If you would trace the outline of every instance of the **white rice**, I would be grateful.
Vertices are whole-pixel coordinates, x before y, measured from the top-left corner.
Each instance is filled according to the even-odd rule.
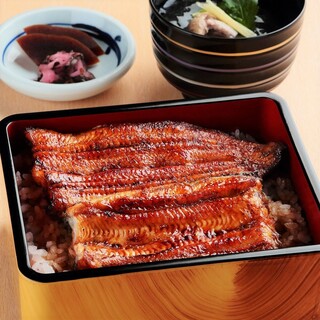
[[[277,177],[279,178],[266,180],[264,183],[264,191],[269,197],[268,205],[271,216],[273,217],[276,223],[276,229],[280,236],[281,247],[288,247],[307,244],[311,243],[311,239],[307,225],[302,212],[301,206],[299,205],[298,198],[294,190],[290,179]]]
[[[16,175],[23,217],[30,264],[31,268],[40,273],[49,273],[67,271],[72,269],[74,262],[72,256],[71,244],[72,238],[71,231],[63,220],[49,214],[49,205],[44,190],[35,183],[30,173],[24,173],[22,174],[18,171]]]

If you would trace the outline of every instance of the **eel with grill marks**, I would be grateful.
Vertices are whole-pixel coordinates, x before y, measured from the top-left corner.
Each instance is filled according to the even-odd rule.
[[[220,176],[236,174],[263,176],[261,175],[265,172],[249,165],[241,165],[233,162],[211,161],[213,162],[196,163],[198,164],[191,163],[187,165],[168,166],[160,167],[129,168],[107,169],[103,171],[87,175],[67,173],[56,171],[47,171],[45,179],[52,188],[101,188],[115,186],[134,185],[156,180],[164,181],[178,179],[187,176],[205,174],[210,174],[213,176]]]
[[[215,198],[197,202],[193,202],[183,206],[177,206],[173,205],[159,209],[149,210],[134,214],[122,214],[116,211],[98,209],[94,205],[80,206],[76,206],[68,211],[68,219],[69,223],[72,227],[74,238],[73,237],[74,244],[84,242],[106,242],[111,245],[124,247],[138,245],[142,245],[154,241],[167,241],[168,239],[177,243],[187,238],[198,238],[204,235],[211,237],[220,232],[227,231],[239,228],[252,222],[252,220],[262,217],[267,217],[268,211],[264,205],[261,195],[259,183],[256,187],[250,188],[245,192],[233,197],[219,198]]]
[[[251,177],[250,182],[234,189],[225,184],[219,186],[219,194],[209,185],[212,180],[200,181],[193,183],[188,182],[149,188],[142,190],[116,193],[85,203],[81,203],[68,208],[66,213],[67,219],[73,231],[73,243],[77,268],[87,268],[147,262],[192,257],[233,253],[277,248],[279,242],[277,233],[274,227],[274,221],[270,218],[265,197],[261,190],[262,186],[260,179]],[[233,179],[232,186],[240,184]],[[217,177],[216,182],[221,181],[221,177]]]
[[[177,245],[177,243],[169,241],[156,242],[151,242],[145,245],[139,245],[131,247],[120,247],[107,245],[103,242],[98,243],[84,242],[73,245],[76,256],[76,265],[78,269],[94,268],[116,266],[141,263],[147,263],[167,260],[191,258],[227,254],[274,249],[278,247],[278,240],[277,235],[272,227],[269,226],[273,223],[267,220],[261,219],[255,220],[245,228],[242,228],[220,233],[213,237],[208,237],[204,236],[200,239],[186,239]]]
[[[228,162],[249,167],[253,171],[266,171],[277,163],[279,159],[280,149],[278,144],[261,145],[249,143],[251,148],[243,148],[241,144],[233,146],[217,145],[209,145],[204,143],[192,142],[187,142],[152,144],[148,142],[139,145],[127,147],[109,148],[103,150],[78,152],[40,151],[34,153],[36,164],[33,171],[37,181],[41,183],[44,179],[43,176],[46,171],[53,170],[69,173],[84,174],[91,174],[109,169],[124,168],[130,167],[133,168],[157,167],[184,165],[195,163],[212,162]]]
[[[262,190],[262,177],[280,162],[283,145],[273,142],[263,144],[241,140],[222,132],[182,122],[162,121],[143,123],[126,123],[100,126],[79,134],[59,133],[51,130],[32,128],[26,129],[26,137],[31,142],[34,160],[32,172],[35,181],[46,189],[54,211],[68,221],[72,229],[75,258],[78,269],[202,256],[270,249],[278,247],[278,236],[266,205],[267,199]]]
[[[80,134],[66,134],[60,133],[50,130],[34,128],[28,128],[26,131],[27,138],[32,142],[34,152],[47,150],[62,152],[73,152],[94,151],[112,147],[127,147],[145,143],[154,144],[165,143],[197,141],[209,146],[221,146],[225,149],[235,153],[240,151],[248,153],[251,157],[253,162],[255,160],[259,163],[263,161],[262,157],[274,152],[278,145],[273,143],[265,145],[247,141],[242,141],[218,130],[207,129],[191,124],[183,122],[164,121],[158,122],[136,123],[126,123],[115,125],[109,125],[101,126]]]
[[[109,210],[116,211],[123,214],[134,214],[139,212],[143,212],[147,210],[153,210],[157,208],[164,208],[168,206],[181,206],[214,198],[232,197],[244,192],[249,188],[261,184],[260,179],[250,176],[240,176],[207,177],[193,181],[186,180],[179,182],[174,182],[159,186],[134,190],[112,193],[108,195],[95,198],[90,201],[77,204],[67,209],[66,216],[70,215],[73,210],[86,210],[86,206],[92,206],[97,209],[104,210]]]
[[[101,177],[106,177],[102,180],[82,183],[65,183],[61,188],[61,183],[57,186],[51,185],[48,189],[49,196],[52,201],[52,206],[57,210],[62,211],[75,204],[81,202],[87,202],[95,198],[117,192],[127,191],[147,188],[154,186],[159,186],[188,180],[189,182],[198,180],[207,177],[215,177],[236,176],[240,177],[244,175],[250,176],[252,172],[242,167],[231,167],[225,168],[222,166],[214,171],[206,171],[213,167],[208,165],[202,167],[200,163],[199,166],[186,166],[154,168],[150,168],[134,170],[122,169],[113,171],[108,169],[109,174],[98,175]],[[120,179],[123,170],[126,176],[131,173],[127,178]],[[116,173],[120,173],[118,179],[114,180]],[[202,168],[203,170],[198,170]]]

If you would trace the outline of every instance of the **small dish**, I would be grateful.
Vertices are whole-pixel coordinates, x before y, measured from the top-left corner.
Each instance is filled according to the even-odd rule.
[[[78,100],[90,97],[100,93],[109,88],[129,70],[133,63],[135,56],[135,43],[133,37],[128,29],[121,22],[110,16],[94,11],[86,9],[74,7],[50,7],[26,12],[10,19],[0,27],[0,79],[9,86],[20,93],[39,99],[57,101],[65,101]],[[89,81],[65,84],[57,84],[41,83],[37,81],[38,73],[38,68],[21,48],[16,40],[25,34],[24,27],[37,24],[47,24],[56,26],[71,27],[79,29],[91,35],[106,53],[98,57],[100,61],[88,70],[94,74],[95,78]],[[102,39],[96,39],[103,33],[106,38]]]

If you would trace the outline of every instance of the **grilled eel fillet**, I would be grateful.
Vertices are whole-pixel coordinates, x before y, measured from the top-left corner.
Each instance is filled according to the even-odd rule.
[[[190,257],[276,248],[279,244],[273,221],[269,216],[261,186],[261,177],[280,161],[282,146],[276,143],[261,144],[240,140],[219,131],[205,129],[183,122],[162,121],[164,122],[110,125],[102,126],[80,134],[64,134],[42,129],[28,128],[25,135],[32,144],[35,163],[32,172],[34,179],[47,190],[54,210],[65,216],[73,230],[73,243],[78,268],[89,268]]]
[[[260,179],[251,177],[251,181],[236,189],[222,188],[225,194],[214,193],[209,196],[210,182],[199,181],[193,185],[186,183],[168,185],[161,187],[155,187],[139,191],[120,192],[103,197],[90,202],[77,204],[67,209],[67,218],[73,231],[73,242],[77,268],[81,269],[166,260],[271,249],[277,248],[279,242],[277,233],[274,228],[274,222],[270,217],[261,188]],[[235,178],[233,183],[238,184]]]
[[[255,251],[274,249],[278,244],[273,228],[268,225],[268,222],[256,220],[249,226],[245,228],[230,231],[226,233],[220,233],[212,237],[208,236],[204,236],[200,239],[187,239],[179,243],[169,240],[161,242],[153,242],[146,245],[140,245],[125,248],[121,247],[107,245],[104,243],[93,243],[89,242],[75,244],[74,248],[77,259],[76,264],[77,269],[84,269],[115,266],[162,261],[168,260],[190,258]]]
[[[197,236],[192,230],[198,230],[199,235],[204,233],[213,235],[215,233],[239,228],[244,225],[251,223],[253,219],[260,216],[267,217],[268,213],[262,203],[260,190],[261,186],[259,181],[253,178],[240,186],[230,189],[226,197],[220,197],[208,194],[212,189],[208,181],[200,181],[186,189],[183,183],[178,185],[170,184],[162,187],[150,188],[143,191],[144,195],[139,191],[130,191],[109,195],[92,202],[76,204],[67,210],[68,221],[73,227],[74,243],[89,242],[106,242],[112,245],[125,246],[140,245],[154,241],[166,240],[169,236],[180,241],[189,235]],[[197,198],[202,200],[194,201],[194,193]],[[122,207],[127,208],[123,214]],[[183,198],[178,196],[183,193]],[[130,207],[126,206],[129,201]],[[230,195],[235,192],[235,196]],[[153,203],[154,199],[158,203]]]
[[[255,146],[259,147],[257,144],[246,141],[240,141],[223,132],[217,130],[207,129],[191,124],[183,122],[165,121],[157,121],[159,122],[136,123],[124,123],[120,124],[100,126],[83,133],[77,134],[65,134],[46,129],[28,128],[26,132],[27,138],[33,143],[33,152],[42,151],[52,151],[57,150],[61,152],[78,152],[100,150],[108,148],[123,147],[127,147],[141,144],[147,142],[153,144],[164,143],[196,141],[211,145],[238,146],[247,150]]]
[[[280,158],[281,146],[276,143],[261,144],[240,140],[219,131],[206,129],[182,122],[163,121],[163,122],[111,125],[99,127],[77,135],[63,134],[48,130],[31,128],[27,128],[26,135],[32,144],[35,162],[32,172],[35,180],[41,185],[47,188],[55,211],[61,211],[78,202],[85,201],[114,192],[145,187],[171,180],[178,180],[182,177],[204,174],[210,174],[214,176],[220,176],[236,174],[253,175],[260,177],[277,164]]]

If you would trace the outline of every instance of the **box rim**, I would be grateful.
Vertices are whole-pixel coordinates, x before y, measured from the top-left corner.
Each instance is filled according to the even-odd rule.
[[[185,259],[181,259],[169,261],[164,261],[104,268],[71,271],[62,273],[44,274],[39,273],[31,269],[26,262],[26,257],[18,254],[22,250],[27,253],[25,239],[20,239],[23,232],[23,228],[21,224],[21,214],[17,197],[17,188],[14,177],[14,169],[13,171],[10,143],[7,133],[7,129],[11,122],[22,120],[46,119],[51,118],[80,116],[140,110],[146,109],[176,107],[197,104],[202,104],[263,98],[270,99],[277,103],[277,107],[281,113],[294,147],[296,151],[314,197],[320,209],[320,183],[305,150],[296,126],[293,120],[286,102],[279,96],[272,93],[254,93],[224,97],[189,100],[177,100],[140,103],[121,105],[65,110],[43,111],[10,115],[0,121],[0,150],[10,213],[15,246],[16,255],[19,270],[25,277],[38,282],[52,282],[81,279],[95,277],[126,274],[134,272],[168,269],[182,267],[189,267],[201,265],[257,259],[276,258],[291,255],[297,255],[315,253],[320,251],[320,245],[316,244],[306,246],[286,248],[255,252],[253,257],[252,252]],[[8,190],[15,190],[15,196],[9,195]],[[5,155],[6,151],[10,156],[10,162]],[[12,214],[18,209],[20,214]],[[14,231],[13,226],[19,229]]]

